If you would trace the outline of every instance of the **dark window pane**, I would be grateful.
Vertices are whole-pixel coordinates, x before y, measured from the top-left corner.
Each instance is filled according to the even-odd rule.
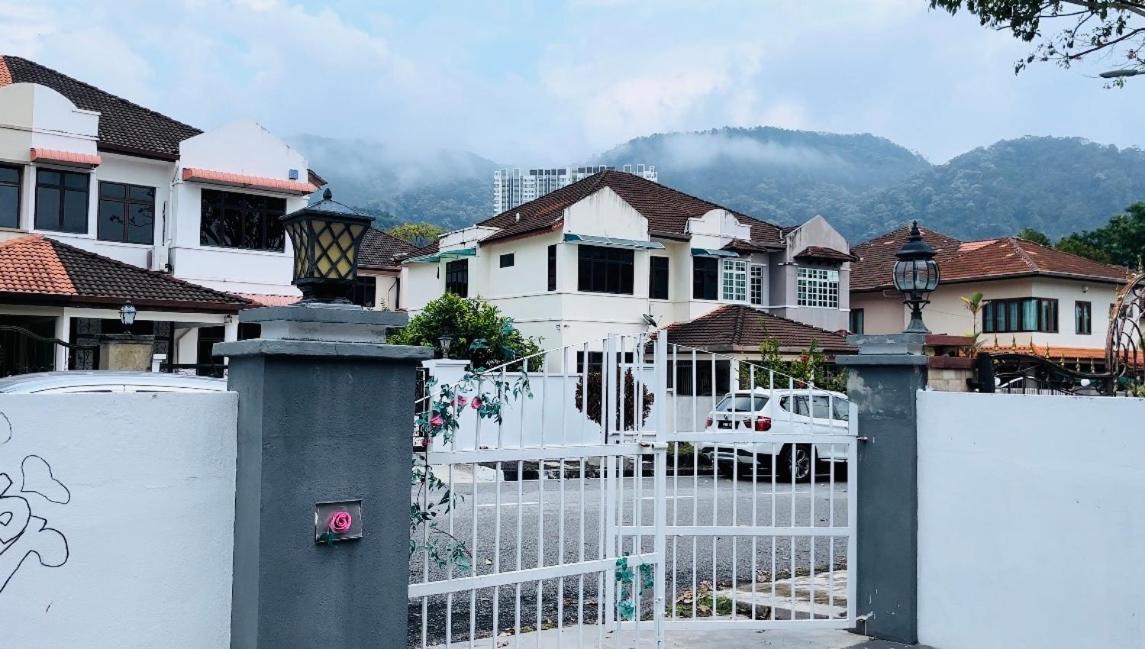
[[[0,166],[0,183],[8,183],[15,184],[20,182],[20,171],[18,167]]]
[[[149,244],[153,242],[154,224],[154,209],[149,205],[131,204],[129,210],[129,219],[127,225],[127,242],[134,243]]]
[[[557,246],[554,244],[548,246],[547,255],[548,277],[547,290],[554,291],[557,289]]]
[[[588,292],[598,292],[618,294],[632,294],[634,283],[634,254],[632,250],[581,245],[578,248],[578,290]]]
[[[35,217],[35,228],[40,229],[55,230],[59,228],[60,222],[60,215],[61,193],[58,189],[41,187],[37,187],[36,194]]]
[[[50,171],[52,170],[39,169],[37,172],[37,183],[41,185],[58,185],[61,183],[60,172]]]
[[[353,303],[366,308],[374,308],[376,300],[376,284],[377,278],[372,276],[360,276],[355,280],[353,295],[352,299]]]
[[[68,232],[82,233],[87,231],[88,213],[88,193],[84,191],[75,191],[69,190],[64,192],[64,202],[61,229]]]
[[[445,290],[461,297],[468,297],[468,260],[456,260],[447,262],[446,267]]]
[[[119,201],[101,200],[99,206],[97,224],[97,235],[100,240],[119,241],[123,239],[125,215],[125,204]]]
[[[104,182],[99,182],[99,194],[101,198],[118,199],[124,199],[126,195],[126,186],[120,183]]]
[[[149,202],[153,202],[155,197],[156,188],[132,185],[129,188],[129,197],[132,201]]]
[[[64,181],[64,186],[69,189],[77,189],[87,191],[90,184],[90,180],[88,174],[82,174],[67,172],[62,174]]]
[[[282,250],[285,242],[284,226],[279,219],[285,214],[285,199],[203,189],[201,193],[201,216],[200,241],[202,245],[262,250]]]
[[[499,260],[499,268],[513,267],[515,264],[515,253],[508,253],[500,255]]]
[[[15,228],[19,226],[19,209],[20,195],[19,188],[14,186],[9,186],[0,184],[0,227],[8,227]]]
[[[649,258],[650,277],[649,296],[652,299],[669,299],[669,261],[667,257],[662,257],[654,256]]]
[[[711,257],[693,257],[693,299],[718,300],[718,259]]]

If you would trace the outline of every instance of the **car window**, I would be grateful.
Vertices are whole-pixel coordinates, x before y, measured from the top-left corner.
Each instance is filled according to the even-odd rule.
[[[733,403],[733,398],[729,395],[720,401],[714,409],[718,412],[728,412],[732,411],[734,402],[734,411],[739,412],[757,412],[763,409],[767,402],[767,397],[763,396],[740,395],[736,395]]]

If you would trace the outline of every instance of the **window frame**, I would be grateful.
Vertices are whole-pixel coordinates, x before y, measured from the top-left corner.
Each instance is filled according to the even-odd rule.
[[[764,302],[763,297],[766,278],[766,265],[754,263],[749,265],[748,288],[748,302],[754,306],[764,306]]]
[[[97,180],[97,201],[96,238],[101,241],[133,244],[138,245],[153,245],[155,228],[155,207],[157,199],[158,188],[148,186],[108,180]],[[103,206],[105,202],[118,204],[123,206],[124,219],[122,226],[122,238],[112,239],[102,236],[100,226],[102,222]],[[148,233],[148,241],[129,241],[128,236],[129,230],[128,226],[131,216],[131,207],[147,205],[151,212],[151,223]],[[123,198],[104,198],[103,191],[105,185],[115,185],[123,187]],[[131,198],[131,189],[151,190],[152,194],[149,206],[143,201]]]
[[[468,298],[469,272],[469,259],[456,259],[445,262],[445,291],[456,295],[463,298]]]
[[[557,291],[557,244],[552,244],[547,247],[547,291]]]
[[[849,313],[848,326],[849,333],[854,334],[863,334],[865,327],[865,310],[862,308],[852,308]]]
[[[724,302],[743,304],[748,302],[749,292],[748,285],[749,265],[747,260],[740,258],[735,259],[723,258],[720,265],[720,300]]]
[[[0,164],[0,169],[8,169],[16,172],[16,179],[14,183],[6,181],[0,180],[0,187],[7,187],[15,189],[15,222],[11,225],[4,223],[0,223],[0,227],[5,228],[19,229],[21,218],[23,194],[24,166],[20,165]]]
[[[841,278],[838,270],[834,269],[805,266],[797,269],[796,285],[797,307],[838,309],[840,304],[840,284]]]
[[[92,173],[72,170],[66,170],[49,167],[36,167],[36,174],[34,191],[35,201],[33,212],[33,229],[39,231],[58,232],[63,233],[88,235],[90,230],[91,188]],[[63,227],[65,218],[66,198],[69,193],[82,193],[83,194],[84,216],[82,229],[67,229]],[[54,191],[58,193],[56,215],[56,227],[51,227],[41,224],[41,210],[44,204],[40,199],[41,190]],[[68,177],[82,177],[86,180],[84,188],[69,187],[67,181]],[[46,173],[58,174],[60,179],[58,184],[49,184],[41,180],[41,176]]]
[[[364,308],[375,308],[377,301],[377,277],[370,275],[363,275],[359,274],[355,279],[353,285],[351,302]]]
[[[510,252],[508,253],[503,253],[499,255],[499,268],[509,268],[515,266],[515,252]]]
[[[656,255],[649,255],[649,299],[666,300],[670,300],[670,261],[669,257]]]
[[[692,256],[692,300],[708,300],[715,301],[719,299],[720,291],[719,273],[720,269],[719,259],[715,257]]]
[[[281,217],[286,214],[287,204],[286,198],[252,193],[236,192],[202,187],[200,191],[200,246],[219,249],[285,253],[287,240]],[[249,201],[256,200],[258,204],[260,246],[228,245],[208,240],[208,215],[207,204],[212,201],[219,213],[216,218],[224,224],[228,209],[239,210],[240,206],[227,206],[226,197],[237,197]],[[273,247],[269,245],[269,234],[277,234],[281,228],[281,244]],[[270,201],[281,201],[282,207],[281,213],[269,206]],[[247,239],[247,221],[243,220],[241,239]]]
[[[635,250],[602,246],[578,245],[578,278],[577,287],[579,292],[621,295],[634,295]]]
[[[1058,298],[1021,297],[1015,298],[991,299],[984,305],[982,315],[982,333],[1059,333],[1059,320],[1060,316]],[[1028,320],[1033,320],[1033,325],[1028,324]]]
[[[1092,302],[1088,301],[1075,301],[1075,335],[1092,335]]]

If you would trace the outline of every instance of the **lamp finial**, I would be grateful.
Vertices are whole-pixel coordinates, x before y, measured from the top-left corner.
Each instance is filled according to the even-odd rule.
[[[326,200],[332,200],[332,191],[329,187],[327,188],[326,188],[323,194],[323,199]]]

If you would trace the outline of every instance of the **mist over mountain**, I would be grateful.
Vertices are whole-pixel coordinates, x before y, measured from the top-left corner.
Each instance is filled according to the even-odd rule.
[[[1025,137],[974,149],[939,166],[884,138],[868,134],[849,135],[756,127],[651,135],[630,140],[587,162],[618,165],[640,163],[655,165],[664,184],[763,219],[793,225],[821,213],[854,243],[914,219],[956,237],[979,238],[1013,234],[1023,227],[1040,229],[1053,238],[1101,225],[1132,202],[1145,199],[1145,150],[1096,144],[1079,138]],[[492,173],[500,165],[473,153],[447,150],[401,153],[374,142],[339,140],[304,134],[289,140],[332,185],[337,199],[375,214],[379,228],[406,221],[428,221],[449,228],[460,228],[491,216]]]

